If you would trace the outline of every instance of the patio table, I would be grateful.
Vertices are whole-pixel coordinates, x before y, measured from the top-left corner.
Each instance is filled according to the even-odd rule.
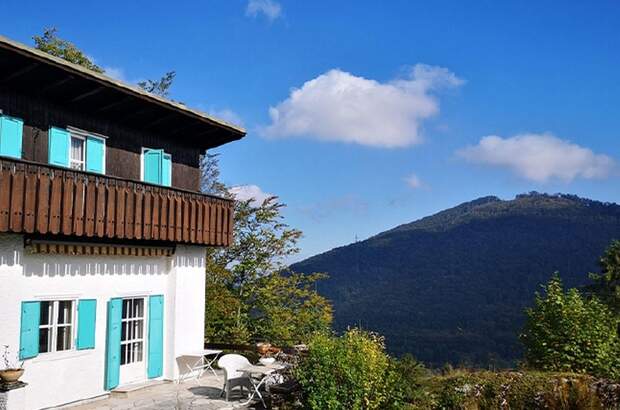
[[[247,375],[252,385],[254,391],[251,393],[246,402],[239,404],[244,406],[250,403],[256,395],[258,397],[265,408],[267,407],[260,391],[260,389],[265,383],[271,375],[287,368],[287,365],[276,362],[270,365],[252,365],[239,370]],[[258,383],[253,376],[258,376],[259,378]]]
[[[222,350],[205,349],[201,350],[183,354],[179,357],[193,357],[197,359],[193,362],[185,364],[187,371],[184,375],[180,372],[176,383],[180,383],[189,377],[194,373],[194,379],[197,383],[206,370],[210,370],[216,377],[217,375],[212,366],[222,352]],[[210,360],[209,357],[213,357]]]

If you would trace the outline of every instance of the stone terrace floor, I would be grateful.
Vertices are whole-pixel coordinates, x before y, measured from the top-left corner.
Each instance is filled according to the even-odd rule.
[[[72,410],[119,410],[124,409],[157,410],[168,410],[172,409],[187,410],[222,410],[245,409],[264,409],[258,400],[246,406],[240,404],[246,401],[247,396],[241,394],[240,389],[236,388],[230,402],[226,402],[221,395],[224,376],[219,370],[217,378],[212,374],[203,376],[197,384],[194,380],[187,380],[180,384],[168,382],[128,393],[127,397],[120,397],[114,394],[110,397],[96,400],[85,404],[76,405],[66,408]]]

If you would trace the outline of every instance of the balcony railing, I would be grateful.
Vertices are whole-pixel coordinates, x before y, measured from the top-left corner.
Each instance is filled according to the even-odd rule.
[[[7,232],[94,238],[110,240],[155,241],[216,246],[227,246],[232,242],[233,206],[232,201],[182,190],[56,167],[2,157],[0,161],[0,232]]]

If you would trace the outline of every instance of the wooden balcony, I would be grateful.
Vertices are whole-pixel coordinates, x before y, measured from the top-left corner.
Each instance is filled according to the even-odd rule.
[[[152,243],[159,242],[191,244],[209,246],[228,246],[232,240],[233,214],[233,201],[182,190],[126,180],[2,157],[0,161],[0,232],[8,232],[50,236],[89,238],[114,242]]]

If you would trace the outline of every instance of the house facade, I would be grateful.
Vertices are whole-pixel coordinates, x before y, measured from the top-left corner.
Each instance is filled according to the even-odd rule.
[[[34,409],[51,407],[104,395],[120,386],[160,379],[172,380],[178,376],[184,354],[204,348],[205,250],[207,246],[227,246],[232,238],[232,201],[200,193],[200,157],[206,150],[244,137],[244,130],[178,104],[147,93],[0,36],[0,346],[7,345],[23,362],[25,387],[10,392],[9,408]]]

